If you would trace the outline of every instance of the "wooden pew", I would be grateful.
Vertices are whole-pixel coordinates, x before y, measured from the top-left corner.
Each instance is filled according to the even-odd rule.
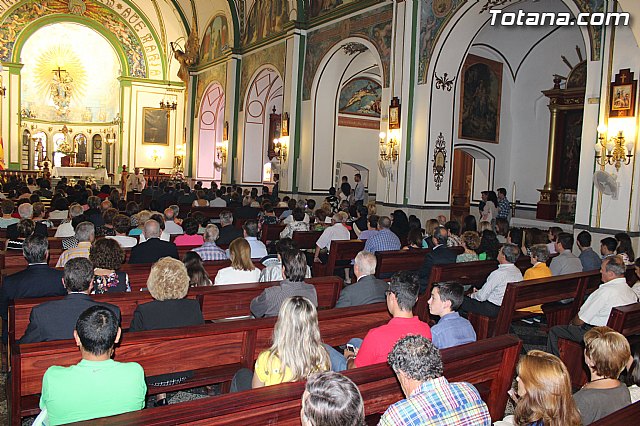
[[[547,315],[547,321],[548,327],[566,324],[576,315],[582,303],[587,284],[594,275],[600,276],[599,271],[586,272],[511,283],[507,285],[501,307],[497,318],[492,318],[474,313],[469,313],[468,318],[474,327],[478,340],[496,335],[507,334],[512,321],[519,319],[538,315],[517,310],[541,304],[550,303],[573,298],[573,302],[565,305],[555,305],[551,315]]]
[[[258,354],[270,346],[271,335],[277,318],[266,318],[234,321],[191,327],[130,333],[124,335],[116,350],[114,359],[121,362],[137,362],[142,365],[147,376],[190,370],[194,372],[194,377],[181,384],[168,387],[148,387],[148,394],[155,394],[202,386],[215,383],[228,382],[240,367],[252,368]],[[19,425],[22,417],[36,414],[38,410],[38,395],[41,389],[42,377],[47,368],[53,365],[68,366],[78,363],[81,357],[74,340],[57,341],[18,345],[13,343],[11,347],[11,365],[12,371],[8,394],[11,425]],[[387,323],[390,318],[385,303],[327,310],[318,312],[320,330],[324,342],[331,345],[344,344],[350,337],[363,337],[370,329]]]
[[[483,284],[486,280],[490,273],[497,269],[498,261],[490,260],[481,261],[447,264],[433,265],[425,293],[418,297],[418,301],[414,308],[414,314],[419,316],[422,321],[429,321],[428,301],[431,295],[431,290],[434,283],[446,281],[455,281],[465,285],[476,285]]]
[[[309,249],[315,249],[316,243],[318,239],[322,233],[322,231],[294,231],[292,238],[295,243],[296,243],[298,248],[302,250]]]
[[[179,424],[254,425],[274,424],[285,425],[299,425],[301,398],[305,385],[303,381],[260,388],[240,393],[216,396],[172,405],[168,407],[153,408],[100,419],[96,419],[76,424],[109,425],[175,425]],[[501,336],[495,338],[441,351],[444,367],[444,374],[450,382],[466,381],[476,386],[487,405],[494,421],[502,419],[507,400],[506,393],[510,387],[522,342],[513,336]],[[363,398],[368,424],[376,424],[379,417],[392,404],[404,398],[402,391],[394,373],[387,364],[378,364],[343,372],[358,386]]]
[[[559,339],[558,345],[561,358],[567,367],[574,388],[578,388],[584,385],[588,379],[589,375],[588,369],[584,363],[584,347],[583,342],[578,343],[567,339]],[[613,308],[608,319],[607,326],[624,335],[632,344],[640,340],[640,302],[632,304]]]
[[[280,234],[284,229],[287,225],[279,224],[264,224],[261,231],[261,241],[266,244],[271,241],[276,241],[280,239]]]
[[[279,284],[276,280],[272,282],[239,284],[218,286],[190,288],[186,298],[199,300],[205,321],[214,321],[228,318],[251,315],[250,304],[253,299],[258,296],[267,288]],[[133,292],[131,293],[119,293],[96,295],[91,295],[95,300],[104,303],[108,303],[118,306],[121,312],[121,324],[123,329],[129,328],[134,312],[138,305],[154,300],[148,292]],[[48,301],[61,299],[63,297],[49,297],[47,298],[19,299],[13,302],[9,308],[9,322],[8,326],[9,338],[16,340],[23,336],[28,324],[31,311],[33,307]],[[339,277],[331,276],[305,279],[305,283],[313,284],[316,289],[318,300],[318,309],[322,310],[334,308],[343,286],[343,281]]]
[[[26,268],[27,264],[26,260],[23,255],[21,250],[8,250],[0,252],[0,269],[22,267],[22,269]],[[49,266],[55,266],[62,252],[62,249],[49,249]]]
[[[336,241],[332,241],[330,247],[328,259],[326,264],[314,263],[313,268],[313,276],[318,276],[333,275],[337,269],[341,269],[350,268],[350,261],[354,259],[358,253],[364,249],[365,242],[361,240],[355,239],[354,240]]]
[[[600,419],[592,423],[591,422],[591,426],[609,426],[632,425],[637,421],[640,416],[640,401],[639,401]]]
[[[418,271],[424,262],[424,256],[432,250],[425,247],[425,249],[403,250],[380,251],[376,253],[377,262],[375,276],[379,278],[386,278],[396,272],[403,271]],[[457,254],[461,254],[465,251],[462,247],[457,246],[449,248]]]

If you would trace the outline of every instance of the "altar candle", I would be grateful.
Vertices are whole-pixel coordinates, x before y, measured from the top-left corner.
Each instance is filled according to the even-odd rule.
[[[516,185],[515,180],[512,185],[512,198],[511,202],[514,203],[516,202]]]

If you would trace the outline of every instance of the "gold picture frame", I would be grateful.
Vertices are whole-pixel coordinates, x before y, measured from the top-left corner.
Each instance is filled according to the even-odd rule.
[[[289,136],[289,113],[285,112],[282,119],[281,128],[281,135],[284,136]]]
[[[168,146],[169,142],[170,118],[169,113],[165,110],[160,108],[144,107],[143,110],[143,139],[142,144],[149,145],[161,145]]]
[[[400,102],[398,97],[393,97],[390,104],[389,109],[389,123],[388,127],[390,130],[399,129],[401,128],[401,107]]]

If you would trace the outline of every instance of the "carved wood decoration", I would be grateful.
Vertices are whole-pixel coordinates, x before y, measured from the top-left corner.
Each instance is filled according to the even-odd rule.
[[[437,190],[440,190],[442,184],[444,180],[444,175],[446,168],[446,160],[447,156],[446,145],[446,141],[441,131],[435,143],[433,159],[433,168],[434,182]]]

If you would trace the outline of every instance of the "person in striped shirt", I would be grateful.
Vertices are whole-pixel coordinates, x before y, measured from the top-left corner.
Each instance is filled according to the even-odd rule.
[[[439,351],[429,339],[418,335],[408,335],[397,342],[388,357],[388,362],[396,374],[406,398],[390,406],[380,419],[378,426],[491,426],[491,419],[487,405],[483,402],[475,386],[465,382],[449,383],[443,375],[443,365]]]

